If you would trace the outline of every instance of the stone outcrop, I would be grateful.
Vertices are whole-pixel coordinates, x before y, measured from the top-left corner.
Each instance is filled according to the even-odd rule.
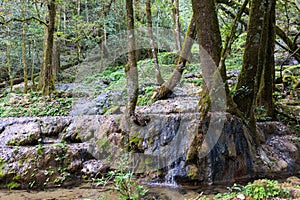
[[[225,112],[223,126],[214,126],[215,122],[211,123],[211,116],[203,122],[199,122],[199,113],[188,112],[184,113],[159,113],[147,114],[150,120],[145,126],[135,125],[121,115],[102,115],[63,117],[4,118],[0,120],[0,156],[1,182],[6,185],[12,182],[23,188],[38,187],[49,187],[72,184],[84,178],[90,179],[100,177],[109,170],[117,168],[121,166],[134,171],[147,181],[175,182],[179,184],[202,184],[229,181],[252,176],[278,175],[282,173],[297,174],[300,168],[299,137],[280,122],[266,122],[258,124],[262,144],[256,148],[251,139],[251,134],[240,119]],[[215,138],[206,138],[199,133],[207,131],[210,126],[221,132]]]

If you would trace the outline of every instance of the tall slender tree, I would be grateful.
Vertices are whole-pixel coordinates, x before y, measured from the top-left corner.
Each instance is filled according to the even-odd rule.
[[[172,6],[173,22],[173,26],[175,40],[177,53],[181,51],[181,42],[180,25],[180,21],[179,4],[179,0],[172,0]]]
[[[192,4],[193,10],[195,17],[197,34],[198,38],[198,42],[200,47],[200,55],[202,70],[202,75],[206,81],[202,86],[201,98],[199,103],[202,116],[202,120],[206,115],[211,107],[209,86],[210,82],[209,81],[214,79],[215,69],[212,65],[218,66],[220,61],[221,51],[222,47],[222,43],[218,20],[216,11],[215,2],[210,0],[206,0],[200,1],[196,0],[192,0]]]
[[[22,22],[22,59],[23,67],[24,85],[24,92],[26,95],[28,88],[28,82],[27,67],[26,50],[26,37],[25,22],[26,24],[25,17],[25,2],[26,1],[22,0],[21,3]]]
[[[158,61],[157,51],[156,51],[154,43],[154,39],[152,27],[152,19],[151,4],[151,0],[146,0],[146,16],[148,32],[150,45],[152,53],[153,61],[154,59],[155,73],[157,83],[161,85],[162,83],[163,85],[164,81],[162,77]]]
[[[127,88],[128,98],[127,103],[126,114],[129,116],[135,116],[135,110],[138,97],[138,76],[137,63],[135,51],[136,50],[135,45],[134,21],[134,19],[133,0],[126,0],[126,13],[127,23],[128,45],[128,62],[125,67],[125,71],[127,84]]]
[[[57,4],[56,0],[50,0],[47,2],[48,16],[48,26],[45,26],[44,44],[43,63],[40,74],[39,84],[38,87],[41,92],[45,95],[49,95],[50,94],[54,91],[55,87],[54,88],[53,67],[53,60],[54,38],[55,29],[56,9],[56,4]]]

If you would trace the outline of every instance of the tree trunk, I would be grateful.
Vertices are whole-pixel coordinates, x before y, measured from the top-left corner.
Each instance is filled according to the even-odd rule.
[[[55,0],[51,0],[48,4],[48,16],[49,22],[47,27],[45,27],[45,33],[44,44],[45,44],[43,48],[45,48],[43,63],[43,65],[41,71],[39,83],[39,90],[42,91],[43,95],[49,95],[54,91],[55,87],[54,88],[53,69],[53,56],[54,40],[55,26],[56,6],[56,2]]]
[[[105,23],[101,22],[100,22],[98,31],[97,32],[99,39],[98,44],[100,49],[101,57],[102,58],[106,58],[108,53],[108,51],[106,47],[106,38]],[[106,5],[104,1],[104,6],[102,7],[103,11],[99,12],[99,16],[105,21],[105,20],[111,9],[112,5],[114,1],[115,0],[110,0]]]
[[[260,115],[269,117],[273,117],[274,115],[273,89],[274,85],[275,73],[274,48],[275,50],[275,12],[276,0],[269,0],[268,9],[266,15],[266,20],[265,34],[261,37],[266,38],[265,49],[265,54],[263,58],[264,60],[263,65],[263,69],[261,75],[256,77],[261,77],[261,81],[260,81],[257,99],[257,106],[262,107],[264,113],[260,113]]]
[[[33,40],[33,44],[29,46],[33,48],[29,48],[29,50],[31,57],[31,77],[32,87],[32,91],[35,91],[36,88],[35,87],[34,75],[35,63],[35,59],[34,55],[36,47],[36,42],[37,41]]]
[[[22,20],[22,58],[23,68],[24,84],[24,92],[26,95],[28,88],[28,82],[27,67],[26,50],[26,38],[25,21],[25,4],[24,0],[22,0],[21,4],[22,4],[21,10],[23,22]]]
[[[164,83],[164,81],[161,75],[160,68],[159,66],[157,53],[155,49],[153,33],[152,28],[152,22],[151,5],[151,0],[146,0],[146,13],[147,25],[149,37],[149,40],[151,48],[153,58],[155,67],[155,74],[157,83],[160,84],[160,85]]]
[[[175,37],[176,47],[177,52],[180,52],[181,50],[181,44],[180,29],[179,12],[179,0],[172,0],[172,5],[173,21],[174,37]]]
[[[258,66],[259,62],[258,58],[259,54],[261,36],[262,32],[262,24],[264,24],[264,8],[260,5],[262,4],[261,0],[253,0],[251,3],[248,27],[248,30],[245,50],[243,58],[243,64],[242,69],[239,75],[234,100],[238,106],[240,110],[244,113],[246,117],[250,117],[252,110],[253,99],[254,93],[254,84]]]
[[[299,50],[297,50],[298,48],[296,43],[292,41],[280,27],[275,25],[275,31],[276,35],[280,37],[280,39],[282,39],[287,46],[287,47],[282,46],[282,48],[283,48],[291,53],[298,62],[300,62],[300,52],[296,52]],[[235,6],[240,5],[238,2],[230,0],[217,0],[218,3],[223,3],[229,6]],[[234,18],[234,14],[232,13],[227,9],[226,8],[226,12],[233,18]],[[249,9],[245,9],[245,14],[249,15]],[[244,22],[242,21],[240,22],[244,24],[246,22]],[[221,7],[221,9],[224,9],[224,7]],[[279,43],[277,44],[281,46],[281,44]]]
[[[186,33],[183,45],[183,47],[180,53],[180,56],[177,62],[176,67],[173,72],[169,79],[162,85],[160,87],[157,92],[153,95],[152,100],[156,100],[163,99],[167,98],[172,92],[176,85],[180,82],[182,75],[183,72],[185,68],[187,60],[190,59],[191,53],[191,49],[194,41],[196,37],[196,28],[195,19],[194,15],[193,15]]]
[[[135,52],[135,44],[134,23],[133,2],[133,0],[126,0],[126,10],[127,22],[128,44],[128,62],[126,66],[125,65],[125,70],[127,85],[127,90],[128,96],[126,112],[127,116],[134,116],[135,114],[135,110],[138,97],[138,74],[136,57]]]
[[[254,0],[251,2],[247,36],[242,69],[238,79],[237,87],[235,92],[234,99],[239,108],[249,120],[249,126],[253,135],[254,141],[258,144],[259,142],[256,129],[257,106],[267,106],[260,110],[267,109],[267,111],[263,114],[268,114],[273,115],[273,103],[272,96],[274,75],[275,71],[274,66],[274,55],[275,29],[275,16],[274,12],[276,1],[274,0]]]
[[[201,113],[201,119],[204,119],[211,107],[210,95],[209,94],[212,87],[213,82],[216,69],[211,65],[217,66],[219,65],[221,53],[222,45],[221,37],[220,33],[218,20],[214,1],[208,0],[199,1],[197,0],[192,0],[192,4],[193,10],[195,16],[196,24],[196,28],[198,37],[198,41],[200,48],[200,56],[202,71],[203,82],[201,96],[199,104],[199,108]]]
[[[233,25],[232,26],[231,31],[229,35],[227,35],[225,43],[223,48],[221,54],[220,62],[218,67],[221,74],[223,81],[224,79],[225,85],[226,96],[227,108],[228,112],[235,114],[241,115],[240,111],[238,110],[237,106],[234,102],[230,94],[229,85],[228,87],[227,78],[225,61],[231,50],[232,43],[233,43],[237,28],[238,24],[241,20],[242,15],[247,6],[249,2],[248,0],[245,0],[234,19]]]
[[[6,55],[7,59],[7,63],[6,63],[8,71],[9,77],[10,88],[10,92],[12,92],[13,83],[13,79],[11,67],[11,45],[9,44],[7,44]]]

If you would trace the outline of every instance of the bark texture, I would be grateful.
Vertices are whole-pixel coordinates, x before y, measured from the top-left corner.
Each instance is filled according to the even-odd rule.
[[[126,114],[129,116],[134,116],[135,114],[135,110],[138,97],[138,77],[137,62],[135,52],[135,44],[134,23],[133,1],[133,0],[126,0],[126,10],[127,22],[128,44],[128,62],[125,68],[127,87],[128,98],[127,103]]]
[[[214,79],[216,68],[211,65],[219,66],[220,58],[221,54],[222,44],[217,15],[214,1],[208,0],[199,1],[197,0],[192,0],[193,11],[195,16],[197,34],[198,36],[198,41],[200,48],[200,56],[202,71],[202,76],[204,79],[202,87],[201,98],[199,104],[202,117],[200,118],[204,119],[211,107],[210,97],[209,92],[210,85]]]
[[[53,60],[54,38],[55,28],[56,8],[56,3],[58,3],[54,0],[50,0],[50,1],[47,6],[48,8],[48,22],[49,20],[48,26],[45,27],[44,46],[43,65],[41,70],[39,82],[39,86],[38,87],[40,91],[42,91],[43,95],[49,95],[53,92],[55,88],[54,86],[53,69],[54,65]]]

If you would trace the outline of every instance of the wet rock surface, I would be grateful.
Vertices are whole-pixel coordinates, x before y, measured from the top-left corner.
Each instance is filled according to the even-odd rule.
[[[116,169],[122,164],[127,169],[133,170],[139,174],[141,180],[148,182],[154,181],[173,186],[179,184],[188,185],[229,182],[240,179],[271,174],[277,175],[281,173],[298,174],[300,167],[300,146],[297,134],[280,122],[264,122],[257,125],[261,144],[257,148],[251,138],[251,134],[240,119],[228,113],[211,113],[203,122],[198,121],[200,115],[197,111],[199,87],[192,87],[191,83],[186,83],[184,88],[175,88],[172,96],[168,99],[155,102],[152,106],[141,106],[137,107],[138,118],[146,118],[145,123],[138,125],[123,115],[124,109],[122,102],[124,98],[122,91],[111,91],[105,92],[90,100],[84,97],[73,106],[71,116],[63,117],[34,117],[4,118],[0,119],[0,156],[1,182],[5,186],[10,183],[16,183],[19,188],[40,188],[74,184],[84,179],[93,179],[102,177],[108,170]],[[114,113],[114,115],[97,115],[105,112]],[[107,108],[115,108],[108,112]],[[238,72],[233,72],[235,78]]]
[[[195,150],[193,159],[187,158],[187,152],[191,151],[194,143],[199,137],[199,113],[187,113],[151,114],[147,113],[151,120],[144,126],[139,126],[131,122],[122,115],[104,115],[63,117],[5,118],[0,120],[0,137],[1,181],[4,185],[14,181],[21,188],[50,187],[72,184],[84,178],[97,178],[105,174],[108,170],[117,168],[123,155],[127,155],[128,151],[133,152],[128,156],[139,163],[134,163],[128,158],[128,167],[142,174],[146,181],[158,180],[169,183],[176,182],[180,184],[201,184],[213,182],[233,181],[240,178],[272,173],[276,175],[282,172],[293,174],[299,173],[300,165],[299,142],[295,133],[279,122],[267,122],[257,124],[265,141],[255,150],[249,131],[244,126],[240,119],[225,113],[226,119],[220,137],[214,147],[203,157],[199,148]]]

